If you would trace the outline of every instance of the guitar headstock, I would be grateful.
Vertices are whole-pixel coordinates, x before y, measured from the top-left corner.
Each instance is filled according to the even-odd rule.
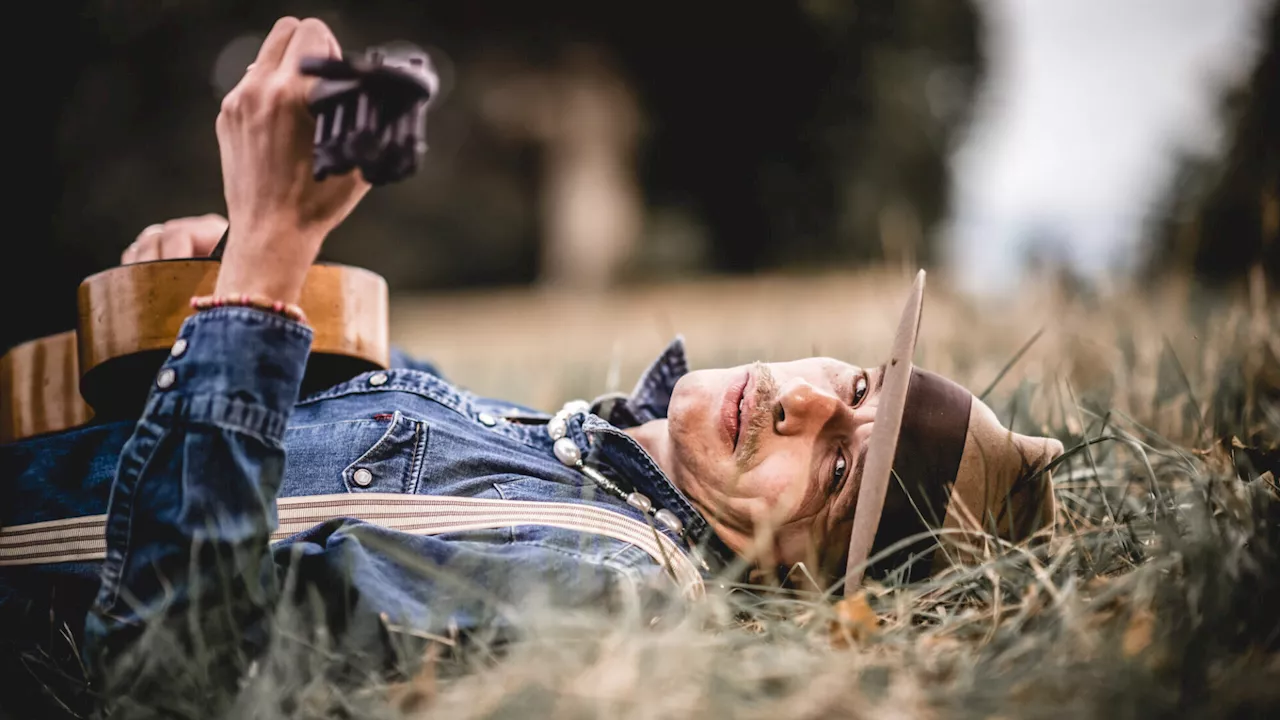
[[[415,173],[427,148],[425,126],[427,106],[438,90],[439,79],[428,55],[420,49],[405,46],[394,48],[372,47],[362,54],[341,58],[307,58],[302,61],[301,73],[319,78],[307,105],[316,119],[314,175],[317,180],[359,169],[366,181],[375,186],[400,181]]]
[[[313,177],[319,182],[331,175],[343,175],[358,168],[365,180],[375,187],[400,181],[415,174],[426,151],[426,114],[430,100],[438,93],[439,77],[427,53],[415,47],[401,45],[394,48],[373,47],[358,55],[347,55],[342,58],[303,58],[300,69],[303,74],[319,78],[308,100],[308,107],[316,121],[313,156]],[[229,228],[209,257],[222,258],[229,232]]]

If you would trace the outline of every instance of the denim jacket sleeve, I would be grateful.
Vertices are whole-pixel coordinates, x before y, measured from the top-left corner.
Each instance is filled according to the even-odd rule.
[[[246,308],[217,308],[188,317],[154,384],[140,420],[122,451],[108,507],[106,530],[107,553],[101,569],[99,592],[86,620],[84,658],[91,673],[98,674],[136,643],[145,629],[165,632],[181,645],[237,654],[265,641],[265,620],[280,590],[268,547],[276,522],[275,502],[284,466],[283,434],[298,395],[312,340],[311,329],[274,314]]]

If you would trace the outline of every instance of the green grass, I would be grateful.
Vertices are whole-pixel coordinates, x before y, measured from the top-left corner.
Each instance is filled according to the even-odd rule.
[[[1275,469],[1280,463],[1280,312],[1264,298],[1225,299],[1186,291],[1180,303],[1161,295],[1091,299],[1061,295],[1049,304],[1027,304],[1015,323],[996,316],[958,328],[930,321],[931,314],[964,317],[964,308],[927,306],[921,348],[933,364],[982,392],[1004,421],[1020,430],[1052,434],[1069,449],[1054,471],[1061,509],[1055,541],[1034,551],[990,544],[986,561],[913,586],[871,585],[862,600],[836,603],[840,595],[805,594],[776,587],[728,585],[692,607],[657,620],[642,613],[546,609],[531,598],[520,610],[521,634],[499,647],[481,636],[462,645],[415,637],[411,628],[391,628],[406,645],[399,677],[350,666],[308,628],[289,627],[290,613],[281,613],[280,639],[239,691],[228,717],[664,718],[669,717],[798,718],[858,717],[911,718],[1275,717],[1280,711],[1280,504]],[[185,707],[169,707],[167,716],[199,716],[207,701],[194,690]],[[702,350],[709,359],[736,360],[743,349],[726,346]],[[147,651],[155,659],[167,652],[158,638]]]

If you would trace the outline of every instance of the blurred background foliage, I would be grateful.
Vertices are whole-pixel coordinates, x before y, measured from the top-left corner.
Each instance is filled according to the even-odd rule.
[[[876,259],[884,253],[879,227],[887,221],[912,229],[911,243],[947,211],[946,153],[963,124],[982,67],[979,19],[971,4],[946,0],[896,0],[892,2],[602,3],[584,0],[433,2],[112,2],[98,0],[63,18],[72,30],[63,64],[40,79],[55,137],[47,205],[30,205],[32,236],[47,260],[34,270],[10,265],[9,277],[45,287],[49,309],[15,318],[6,331],[9,344],[74,322],[73,290],[83,276],[118,262],[119,253],[147,225],[167,218],[224,209],[213,121],[228,77],[233,84],[274,19],[285,14],[321,16],[349,51],[400,39],[425,46],[436,61],[446,86],[427,123],[431,150],[419,176],[372,194],[326,245],[325,258],[365,266],[385,276],[394,292],[547,282],[589,286],[636,280],[795,267],[831,267]],[[622,166],[619,195],[631,194],[637,217],[610,242],[627,247],[603,272],[579,258],[582,271],[554,273],[556,257],[543,247],[550,228],[548,189],[575,153],[594,153]],[[605,86],[603,131],[573,126],[594,107],[575,103],[563,86],[590,86]],[[598,222],[626,226],[631,218],[624,209]]]
[[[273,21],[284,14],[324,18],[348,51],[402,39],[425,47],[437,62],[445,87],[427,122],[431,150],[418,177],[373,193],[325,246],[326,259],[369,267],[387,278],[393,293],[541,284],[587,291],[650,280],[723,274],[934,264],[953,189],[949,158],[966,133],[987,69],[983,4],[964,0],[833,0],[606,3],[585,0],[345,1],[82,0],[35,8],[52,14],[58,60],[25,78],[37,99],[18,119],[32,129],[19,137],[46,139],[47,172],[31,175],[11,216],[23,230],[12,239],[2,287],[16,299],[37,293],[43,300],[6,314],[4,345],[73,326],[75,285],[86,275],[107,267],[146,225],[176,216],[224,211],[214,121],[222,94],[235,82]],[[1271,10],[1263,60],[1247,85],[1228,89],[1223,117],[1230,126],[1230,150],[1219,157],[1187,156],[1147,230],[1151,272],[1193,269],[1213,281],[1234,282],[1258,266],[1277,278],[1280,157],[1277,147],[1277,11]]]
[[[1213,284],[1228,283],[1254,268],[1266,275],[1273,287],[1280,276],[1280,61],[1280,3],[1276,3],[1266,17],[1264,28],[1265,48],[1246,84],[1224,89],[1220,103],[1220,115],[1228,137],[1227,149],[1219,157],[1183,153],[1173,177],[1163,207],[1153,214],[1153,255],[1149,270],[1159,272],[1193,267],[1197,275]]]

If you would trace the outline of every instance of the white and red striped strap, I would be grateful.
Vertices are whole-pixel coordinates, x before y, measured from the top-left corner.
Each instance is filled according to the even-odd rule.
[[[452,532],[492,529],[525,525],[542,525],[601,535],[638,546],[671,572],[682,590],[693,597],[704,594],[702,579],[690,557],[675,542],[648,525],[606,509],[581,504],[382,493],[362,493],[291,497],[277,499],[279,526],[270,539],[275,543],[334,518],[350,518],[414,535],[435,535]],[[106,515],[92,515],[0,528],[0,566],[32,565],[104,559],[106,551],[105,531]]]

